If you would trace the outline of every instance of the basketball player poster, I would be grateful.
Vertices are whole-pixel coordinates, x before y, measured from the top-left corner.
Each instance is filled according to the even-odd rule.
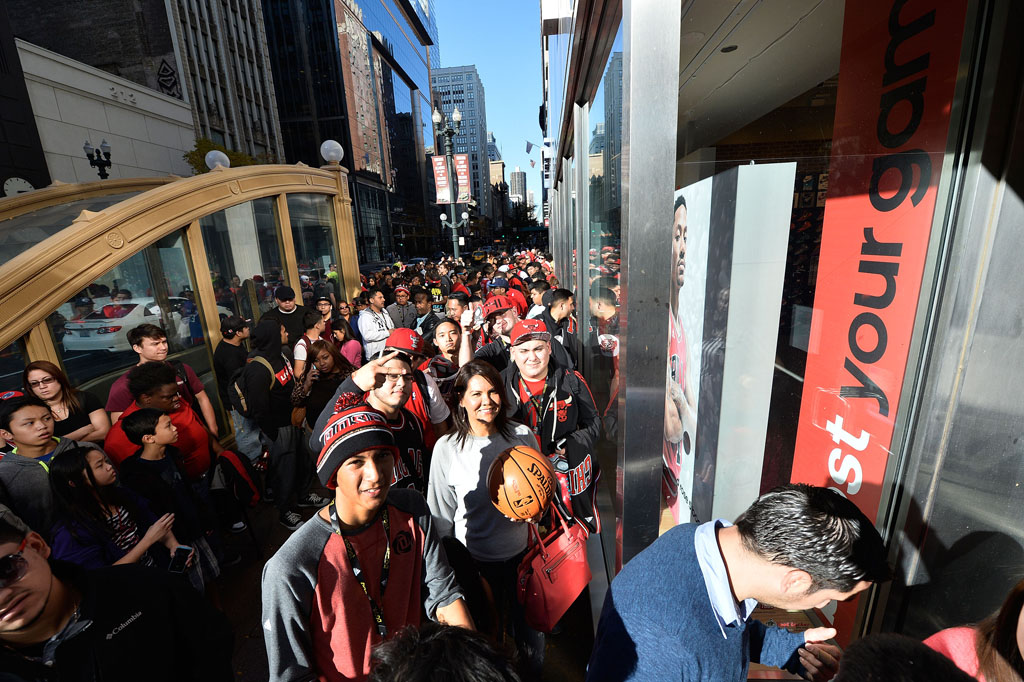
[[[698,401],[701,371],[701,345],[703,336],[705,292],[713,178],[708,178],[676,191],[673,215],[669,217],[672,266],[668,300],[669,330],[666,376],[665,412],[663,454],[663,491],[676,523],[690,522],[691,518]]]

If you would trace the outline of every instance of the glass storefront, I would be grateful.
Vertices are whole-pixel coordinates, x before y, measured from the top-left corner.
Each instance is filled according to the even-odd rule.
[[[976,69],[979,45],[999,64],[1006,28],[992,16],[1012,13],[1005,2],[981,8],[960,1],[904,7],[893,24],[888,6],[833,1],[802,11],[757,5],[744,13],[729,12],[734,3],[681,7],[681,26],[663,26],[641,5],[631,6],[632,54],[623,48],[622,27],[601,26],[585,46],[575,45],[560,25],[542,39],[547,61],[548,135],[552,136],[551,243],[563,285],[576,287],[579,316],[591,315],[581,334],[584,373],[601,404],[618,394],[620,409],[606,414],[603,465],[616,449],[616,542],[626,561],[674,523],[736,517],[758,495],[782,483],[805,482],[831,487],[854,500],[893,542],[892,557],[902,573],[890,592],[872,593],[858,604],[830,606],[813,616],[851,635],[884,625],[920,638],[951,624],[976,621],[992,610],[1024,571],[1019,505],[1020,461],[1010,409],[987,398],[982,382],[998,394],[1005,386],[975,353],[975,368],[962,374],[971,346],[1017,357],[1012,326],[994,312],[1019,280],[993,256],[994,290],[978,304],[981,276],[959,261],[954,239],[977,248],[965,257],[985,264],[993,242],[972,221],[986,225],[1004,194],[963,207],[979,190],[963,180],[996,173],[997,164],[979,162],[976,115],[987,121],[999,71]],[[954,592],[981,565],[991,566],[973,600]],[[679,49],[678,71],[653,79],[652,64],[664,64],[664,45]],[[661,434],[661,480],[652,478],[650,436]],[[936,392],[935,383],[970,392],[970,406]],[[1016,234],[1005,232],[1005,253],[1015,253]],[[659,379],[649,372],[654,356],[665,362]],[[972,342],[973,315],[986,335]],[[610,348],[627,348],[623,365]],[[1007,124],[992,126],[1003,141]],[[635,417],[616,425],[609,415]],[[593,60],[579,67],[580,49]],[[674,193],[660,180],[674,176]],[[634,329],[618,326],[620,312]]]
[[[327,274],[338,261],[334,240],[335,227],[333,197],[321,194],[288,194],[287,203],[300,278],[301,296],[305,305],[312,305],[314,294],[318,282],[326,279]],[[326,291],[335,290],[331,283]]]
[[[273,290],[284,281],[280,241],[277,229],[276,202],[272,196],[240,204],[204,217],[200,221],[211,277],[218,306],[229,310],[230,314],[257,321],[262,313],[274,307]],[[295,241],[297,251],[300,243],[296,234]]]
[[[153,324],[162,328],[167,334],[169,350],[168,357],[189,364],[207,387],[207,393],[216,406],[218,401],[212,375],[210,354],[206,345],[207,334],[195,295],[195,283],[182,231],[164,237],[98,278],[72,300],[61,306],[58,311],[65,321],[55,332],[61,363],[72,385],[106,396],[111,384],[122,374],[139,361],[127,339],[127,332],[141,324]],[[218,316],[224,317],[234,313],[230,308],[218,305]]]

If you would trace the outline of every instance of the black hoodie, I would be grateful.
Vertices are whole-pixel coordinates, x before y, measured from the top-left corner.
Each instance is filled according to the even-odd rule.
[[[246,396],[252,418],[256,421],[262,431],[271,439],[276,439],[278,428],[291,424],[291,396],[294,386],[291,364],[282,353],[282,345],[280,335],[280,321],[264,318],[254,328],[252,336],[253,350],[250,354],[245,370],[245,385],[250,393]],[[271,388],[271,375],[263,364],[252,359],[260,357],[266,360],[274,370],[274,380]]]

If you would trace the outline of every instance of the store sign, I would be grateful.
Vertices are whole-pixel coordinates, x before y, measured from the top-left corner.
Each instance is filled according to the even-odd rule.
[[[445,156],[431,156],[434,174],[436,193],[436,204],[450,204],[451,200],[448,170]]]
[[[458,196],[457,203],[469,203],[471,199],[471,191],[470,173],[469,169],[470,163],[468,154],[457,154],[453,156],[455,168],[456,176],[458,183]]]
[[[792,480],[831,487],[854,501],[870,519],[877,518],[921,286],[948,132],[966,10],[966,0],[874,0],[846,4],[830,175]]]

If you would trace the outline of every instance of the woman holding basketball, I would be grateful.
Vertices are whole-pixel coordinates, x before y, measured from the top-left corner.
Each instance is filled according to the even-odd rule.
[[[474,360],[464,365],[457,374],[454,385],[454,429],[435,443],[428,481],[427,502],[441,536],[454,536],[466,546],[494,595],[496,609],[507,633],[513,636],[521,654],[527,679],[540,679],[544,650],[544,635],[528,627],[516,597],[517,568],[527,549],[528,527],[505,516],[491,502],[487,478],[489,467],[503,452],[516,447],[536,448],[536,438],[528,427],[508,420],[506,414],[507,402],[501,377],[489,362]]]

